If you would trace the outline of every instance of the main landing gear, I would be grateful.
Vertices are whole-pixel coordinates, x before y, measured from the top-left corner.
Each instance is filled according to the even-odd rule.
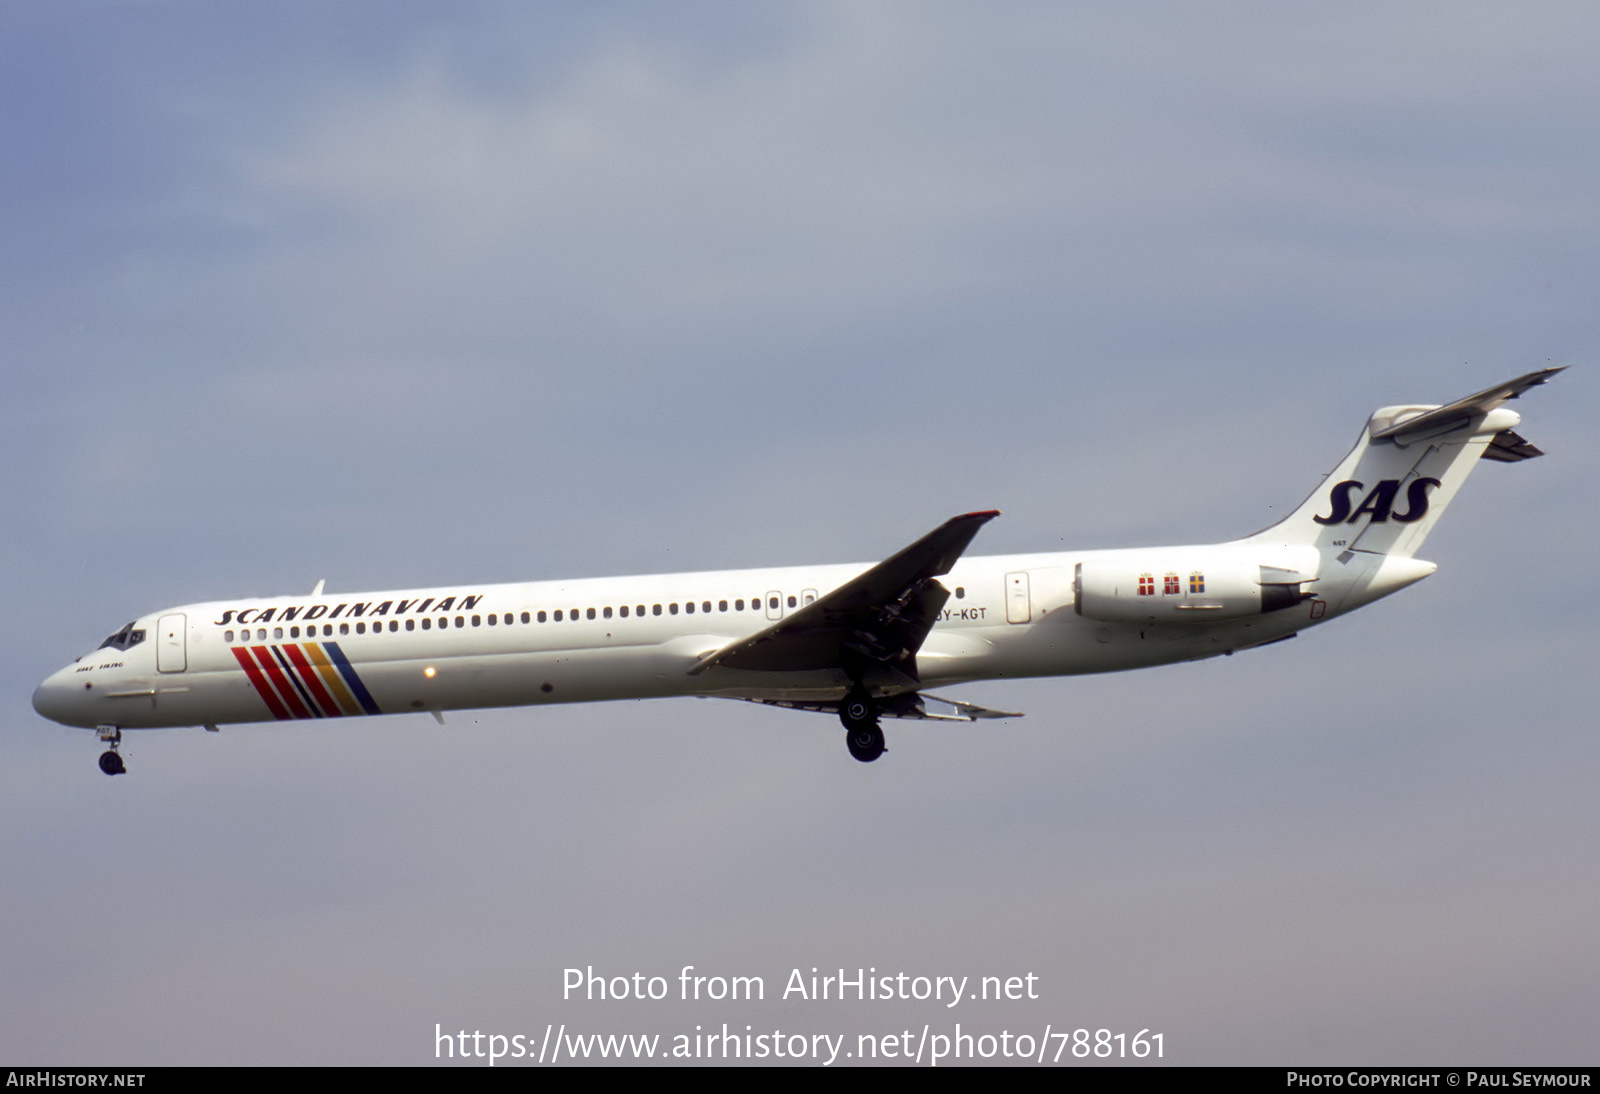
[[[884,735],[879,725],[877,707],[870,694],[863,690],[857,690],[846,696],[839,706],[839,717],[846,730],[846,746],[852,757],[861,762],[873,762],[886,751]]]
[[[117,750],[121,742],[120,728],[116,726],[100,726],[98,729],[100,741],[108,745],[108,750],[101,754],[98,761],[100,770],[108,776],[120,775],[127,772],[122,758]]]

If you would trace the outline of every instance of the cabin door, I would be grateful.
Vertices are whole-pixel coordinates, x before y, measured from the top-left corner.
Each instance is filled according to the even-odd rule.
[[[186,617],[184,613],[172,613],[160,617],[157,628],[157,666],[159,671],[165,673],[186,671]]]

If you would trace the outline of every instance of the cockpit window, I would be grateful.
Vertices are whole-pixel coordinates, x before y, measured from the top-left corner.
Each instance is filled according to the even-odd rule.
[[[119,650],[126,650],[141,643],[145,639],[146,633],[144,629],[136,629],[131,621],[117,632],[107,638],[99,648],[113,648]]]

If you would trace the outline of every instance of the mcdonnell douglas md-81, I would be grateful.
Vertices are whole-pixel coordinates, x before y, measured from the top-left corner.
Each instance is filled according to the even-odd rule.
[[[924,689],[997,678],[1115,671],[1215,656],[1277,642],[1411,585],[1437,569],[1415,554],[1480,458],[1513,463],[1542,453],[1513,431],[1522,419],[1503,405],[1561,370],[1548,367],[1443,406],[1389,405],[1370,416],[1353,449],[1304,503],[1279,523],[1242,539],[1219,544],[963,558],[993,510],[956,516],[882,562],[335,594],[239,599],[174,607],[134,620],[38,686],[32,701],[41,715],[67,725],[98,729],[106,774],[123,773],[122,730],[387,714],[476,708],[688,695],[737,699],[837,715],[853,758],[872,762],[885,751],[881,718],[970,720],[1018,716],[928,694]]]

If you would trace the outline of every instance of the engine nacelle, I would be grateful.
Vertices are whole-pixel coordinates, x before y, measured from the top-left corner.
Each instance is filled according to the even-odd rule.
[[[1128,556],[1078,563],[1074,577],[1075,612],[1085,617],[1110,622],[1152,622],[1198,624],[1257,616],[1291,607],[1314,595],[1305,586],[1315,578],[1293,570],[1239,561],[1163,554],[1149,557]]]

